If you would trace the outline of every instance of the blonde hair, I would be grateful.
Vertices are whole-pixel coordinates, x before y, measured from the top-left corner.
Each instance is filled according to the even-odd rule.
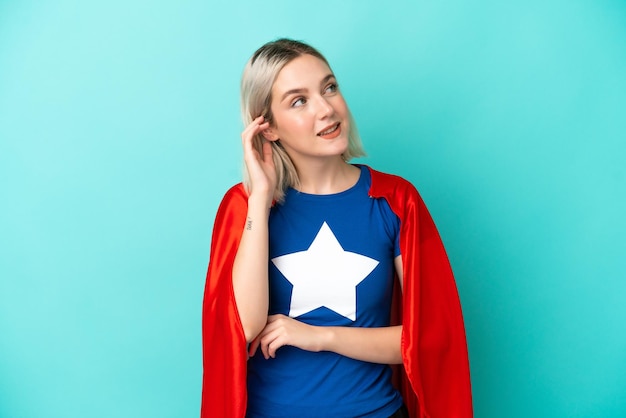
[[[265,44],[254,53],[245,66],[241,81],[241,113],[244,126],[248,126],[256,117],[263,115],[266,121],[272,122],[271,103],[272,99],[271,92],[274,83],[279,73],[284,66],[296,58],[303,55],[311,55],[321,60],[331,68],[324,56],[316,49],[302,42],[283,38]],[[296,168],[279,141],[271,141],[273,159],[277,174],[277,184],[274,194],[274,199],[278,202],[283,202],[286,188],[299,186],[299,180]],[[348,149],[344,152],[343,157],[345,161],[365,155],[359,135],[352,115],[348,111],[350,128]],[[260,133],[253,138],[253,147],[263,156],[262,149],[264,139]],[[250,190],[250,181],[249,174],[244,163],[244,183],[247,189]]]

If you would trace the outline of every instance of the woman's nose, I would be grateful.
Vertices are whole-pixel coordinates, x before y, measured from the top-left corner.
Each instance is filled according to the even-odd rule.
[[[334,108],[330,102],[325,98],[325,97],[321,96],[318,99],[318,116],[321,118],[325,118],[332,115],[334,112]]]

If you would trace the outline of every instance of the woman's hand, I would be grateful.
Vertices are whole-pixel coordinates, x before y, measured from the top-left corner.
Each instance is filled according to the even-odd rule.
[[[260,346],[265,359],[275,358],[276,352],[280,347],[288,345],[312,352],[329,351],[357,360],[383,364],[398,364],[402,362],[401,347],[401,340],[402,326],[394,326],[374,328],[362,327],[330,326],[315,326],[309,325],[284,315],[270,315],[267,324],[259,334],[250,344],[248,353],[251,358]]]
[[[275,358],[277,350],[281,347],[287,345],[294,346],[309,351],[320,351],[320,328],[299,321],[284,315],[279,314],[268,316],[267,324],[256,339],[250,344],[249,351],[249,357],[253,356],[259,347],[260,347],[265,359]]]
[[[272,155],[271,143],[264,140],[263,144],[262,155],[253,147],[253,139],[258,134],[269,128],[269,123],[264,121],[264,116],[259,116],[248,125],[241,135],[245,162],[250,178],[251,187],[250,196],[254,195],[261,196],[268,200],[268,206],[271,204],[275,188],[276,188],[277,177]]]

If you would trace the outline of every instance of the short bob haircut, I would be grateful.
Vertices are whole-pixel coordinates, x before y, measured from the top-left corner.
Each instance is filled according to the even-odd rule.
[[[284,66],[296,58],[303,55],[310,55],[320,59],[330,67],[327,60],[318,50],[300,41],[282,38],[265,44],[254,53],[245,66],[241,81],[241,107],[242,119],[244,126],[248,126],[256,118],[262,115],[272,124],[271,102],[272,102],[271,90],[278,75]],[[274,194],[274,200],[280,203],[284,200],[285,191],[290,187],[297,187],[299,183],[298,173],[292,161],[279,141],[271,142],[273,158],[277,173],[277,185]],[[348,150],[342,155],[345,161],[365,155],[352,114],[348,111],[350,126]],[[264,141],[262,134],[257,134],[253,139],[253,147],[262,155],[262,145]],[[244,182],[246,189],[250,191],[250,181],[249,174],[244,163]]]

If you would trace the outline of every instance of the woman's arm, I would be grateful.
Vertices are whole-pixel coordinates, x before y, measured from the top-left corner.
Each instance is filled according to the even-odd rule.
[[[244,153],[244,159],[250,176],[251,190],[249,190],[247,218],[234,262],[232,274],[234,296],[246,339],[249,343],[261,332],[267,323],[268,301],[268,219],[274,191],[276,184],[276,174],[272,158],[272,151],[269,143],[264,144],[262,157],[254,148],[252,144],[254,136],[268,128],[269,124],[263,121],[263,117],[258,117],[242,132],[242,142]]]
[[[331,351],[354,359],[376,363],[391,364],[397,364],[402,362],[401,347],[401,340],[402,326],[395,326],[375,328],[347,327],[329,327],[309,325],[283,315],[273,315],[269,317],[267,325],[255,341],[250,345],[250,355],[253,355],[259,346],[266,358],[275,357],[277,349],[285,345],[295,346],[308,351]],[[403,280],[401,256],[397,256],[394,262],[401,288]]]
[[[266,324],[267,320],[268,304],[268,223],[269,209],[262,203],[250,197],[248,201],[248,209],[246,223],[235,259],[232,271],[233,289],[238,312],[242,323],[246,340],[249,342],[256,337]]]

